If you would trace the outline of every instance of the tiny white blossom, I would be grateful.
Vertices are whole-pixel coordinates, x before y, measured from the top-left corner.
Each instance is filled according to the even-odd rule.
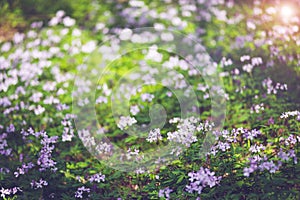
[[[66,16],[63,20],[63,24],[67,27],[69,27],[74,26],[76,21],[74,20],[76,19],[73,19],[67,16],[67,18]]]
[[[135,115],[139,113],[140,111],[139,107],[136,105],[134,105],[130,107],[130,113],[133,115]]]
[[[150,131],[146,140],[151,143],[156,142],[159,140],[162,140],[162,136],[161,135],[160,130],[161,129],[158,128],[154,129]]]
[[[151,102],[154,98],[154,95],[153,94],[145,93],[141,95],[141,96],[142,101],[146,102],[145,101]]]
[[[137,123],[136,119],[132,117],[128,116],[127,117],[123,116],[121,116],[119,121],[117,125],[121,130],[124,130],[125,128],[134,124]]]

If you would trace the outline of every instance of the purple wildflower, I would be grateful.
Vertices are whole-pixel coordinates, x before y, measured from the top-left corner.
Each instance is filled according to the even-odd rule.
[[[89,180],[91,183],[94,182],[100,183],[100,181],[104,182],[105,180],[105,175],[103,175],[100,173],[96,174],[95,174],[90,177]]]
[[[30,184],[32,188],[36,189],[43,188],[43,187],[48,185],[48,182],[42,179],[41,179],[38,181],[32,180]]]
[[[79,187],[75,193],[75,198],[81,198],[82,199],[83,198],[83,194],[84,192],[89,193],[90,193],[90,188],[85,188],[85,186],[81,186],[83,187]]]
[[[247,139],[252,140],[258,136],[259,135],[261,135],[261,132],[258,130],[254,129],[250,131],[246,131],[248,132],[244,133],[244,137]]]
[[[159,191],[158,197],[161,198],[166,198],[167,200],[170,199],[170,194],[173,190],[168,187],[165,188],[160,190]]]
[[[216,177],[215,174],[215,172],[211,172],[209,169],[201,167],[199,171],[197,172],[192,172],[188,173],[190,184],[186,186],[186,190],[190,193],[196,192],[199,194],[201,194],[203,188],[209,186],[210,188],[215,186],[215,185],[219,184],[219,183],[221,179],[221,175],[220,177]]]

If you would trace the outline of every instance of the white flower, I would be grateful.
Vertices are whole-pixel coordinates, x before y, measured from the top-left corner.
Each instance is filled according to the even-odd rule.
[[[177,117],[172,119],[171,120],[170,118],[169,123],[173,124],[174,123],[178,123],[180,120],[181,119]]]
[[[61,18],[65,15],[65,12],[63,10],[59,10],[58,12],[57,10],[56,17]]]
[[[95,174],[90,177],[89,180],[91,183],[94,182],[100,183],[100,181],[103,181],[104,183],[105,179],[105,175],[102,175],[102,173],[97,173],[99,174]]]
[[[155,45],[154,45],[150,47],[147,56],[146,54],[146,59],[151,60],[156,62],[160,62],[162,61],[163,55],[161,54],[156,50],[159,48]]]
[[[96,100],[96,104],[105,103],[106,104],[108,102],[107,97],[101,96],[99,96]]]
[[[263,64],[262,58],[260,57],[255,57],[251,59],[251,62],[252,66],[256,66],[262,64]]]
[[[59,99],[56,98],[52,96],[47,97],[44,101],[43,100],[44,104],[58,104],[59,103]]]
[[[88,104],[89,103],[89,99],[87,98],[83,99],[79,99],[77,104],[82,107]]]
[[[9,42],[7,42],[3,44],[1,48],[2,53],[3,52],[6,52],[10,50],[11,48],[11,43]]]
[[[89,53],[93,52],[96,48],[96,42],[95,41],[91,41],[83,45],[81,50],[82,50],[83,53]]]
[[[56,83],[54,82],[48,82],[43,85],[43,90],[48,91],[52,91],[56,89]]]
[[[165,28],[165,26],[163,24],[159,23],[155,23],[154,25],[154,29],[158,31],[164,30]]]
[[[157,128],[155,129],[154,129],[150,131],[146,140],[147,141],[151,143],[156,142],[159,140],[162,140],[163,139],[161,135],[160,130],[161,129]]]
[[[73,135],[63,134],[62,136],[62,140],[63,142],[67,141],[71,141],[73,137]]]
[[[10,195],[10,190],[9,189],[5,189],[2,187],[0,191],[1,195],[0,196],[3,198],[7,197],[6,196],[6,195]]]
[[[196,130],[197,126],[196,128],[195,124],[197,121],[198,120],[193,117],[189,117],[191,118],[184,119],[180,119],[179,123],[177,126],[178,130],[173,132],[169,132],[167,133],[168,137],[167,139],[172,142],[174,142],[182,144],[188,147],[194,142],[198,141],[196,136],[194,134]]]
[[[174,68],[175,66],[179,66],[179,59],[176,55],[175,57],[171,56],[168,61],[167,61],[163,63],[163,67],[170,69]]]
[[[15,34],[13,38],[14,43],[16,44],[20,43],[24,40],[25,36],[25,34],[21,33],[17,33],[19,32],[15,33]]]
[[[259,146],[256,144],[252,145],[249,149],[249,151],[250,151],[254,153],[258,153],[262,150],[265,150],[265,148],[261,143]]]
[[[249,55],[245,55],[241,57],[240,60],[242,62],[247,61],[245,60],[250,60],[250,56]]]
[[[68,16],[63,19],[63,24],[67,27],[69,27],[74,26],[76,21],[74,20],[76,19],[73,19]]]
[[[253,112],[257,113],[261,113],[259,112],[264,110],[264,105],[262,102],[261,104],[253,105],[251,108],[250,113],[255,113]]]
[[[300,115],[300,111],[296,110],[294,111],[289,111],[281,114],[280,118],[284,118],[285,119],[289,117],[290,116],[295,116]]]
[[[92,147],[90,146],[95,146],[96,144],[95,138],[91,136],[91,134],[89,130],[83,129],[84,130],[79,130],[78,133],[78,135],[82,141],[85,146]]]
[[[117,125],[121,130],[124,130],[125,128],[134,124],[137,123],[136,119],[132,117],[128,116],[127,117],[123,116],[121,116],[119,121]]]
[[[140,111],[139,107],[136,105],[132,106],[130,108],[130,113],[133,115],[135,115],[139,113]]]
[[[143,39],[140,35],[136,34],[133,34],[131,38],[131,41],[134,43],[143,43],[144,40]]]
[[[151,102],[154,98],[155,96],[153,94],[145,93],[141,95],[141,96],[142,101],[146,102],[145,101]]]
[[[111,152],[112,148],[111,144],[103,142],[99,142],[101,143],[97,145],[95,149],[96,149],[97,153],[107,154]]]
[[[253,69],[253,65],[249,64],[247,64],[243,66],[242,69],[247,72],[250,73],[251,73],[252,69]]]
[[[129,161],[130,160],[134,158],[136,160],[140,160],[144,158],[144,156],[139,154],[140,150],[139,152],[139,149],[134,148],[133,152],[131,149],[132,148],[128,148],[126,155],[126,157]]]
[[[166,92],[166,94],[168,97],[172,97],[172,95],[173,95],[171,91],[167,91],[169,92]]]
[[[34,111],[35,115],[39,115],[43,113],[45,110],[45,108],[39,105],[38,106],[38,107],[34,109]]]
[[[124,29],[120,32],[119,37],[121,40],[129,40],[131,38],[132,34],[133,33],[131,29],[125,28],[127,29]]]
[[[252,22],[251,21],[247,21],[247,28],[254,30],[256,29],[256,25]]]
[[[163,33],[162,32],[161,37],[162,40],[167,42],[175,40],[174,39],[174,37],[172,33]]]
[[[56,26],[60,21],[61,20],[57,17],[53,17],[48,23],[49,26]]]
[[[96,31],[98,31],[103,29],[104,27],[105,29],[105,24],[103,23],[98,23],[97,25],[96,23],[95,30]]]
[[[30,100],[36,103],[40,101],[40,100],[43,96],[44,95],[40,92],[36,92],[35,94],[34,92],[30,98]]]
[[[135,7],[143,7],[145,5],[143,1],[134,0],[130,0],[129,2],[130,6]]]

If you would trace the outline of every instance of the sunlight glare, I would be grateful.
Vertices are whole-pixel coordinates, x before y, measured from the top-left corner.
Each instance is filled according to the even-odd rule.
[[[282,7],[281,10],[281,16],[285,18],[286,19],[290,18],[293,14],[293,9],[289,6],[286,5]]]

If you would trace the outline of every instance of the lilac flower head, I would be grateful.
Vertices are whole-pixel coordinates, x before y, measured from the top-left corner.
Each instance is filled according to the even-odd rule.
[[[15,187],[8,189],[6,189],[2,187],[0,191],[0,197],[2,197],[4,199],[8,198],[6,197],[8,196],[16,194],[18,191],[22,192],[22,191],[19,187]]]
[[[252,140],[258,136],[262,134],[261,133],[259,130],[254,129],[249,131],[248,130],[245,134],[244,132],[244,137],[247,139]]]
[[[285,119],[291,116],[297,116],[297,119],[299,117],[300,113],[300,111],[296,110],[294,111],[290,111],[282,113],[282,116],[281,114],[280,118],[284,118]]]
[[[38,181],[32,180],[32,182],[30,184],[32,188],[36,189],[43,188],[43,187],[48,185],[48,182],[42,179],[41,179]]]
[[[142,101],[146,102],[145,101],[151,102],[154,98],[154,95],[153,94],[145,93],[141,95],[141,96]]]
[[[159,191],[158,197],[161,198],[166,198],[168,200],[170,199],[170,194],[173,190],[168,187],[165,188],[160,190]]]
[[[272,161],[264,161],[266,162],[262,162],[259,166],[259,168],[262,172],[263,170],[267,170],[271,173],[275,173],[278,169],[279,171],[279,166],[278,166]]]
[[[140,111],[139,107],[136,105],[134,105],[130,107],[130,113],[133,115],[137,115]]]
[[[186,190],[190,193],[196,192],[199,194],[201,194],[203,188],[209,186],[210,188],[215,186],[216,185],[220,183],[221,177],[216,177],[214,172],[211,172],[209,169],[201,167],[199,171],[197,172],[192,172],[188,173],[190,184],[186,186]]]
[[[90,193],[90,188],[87,188],[84,186],[80,187],[79,187],[75,193],[75,198],[79,198],[82,199],[83,198],[83,194],[86,193]]]
[[[158,128],[151,130],[148,135],[148,138],[146,140],[151,143],[156,142],[159,140],[162,140],[162,135],[161,137],[160,129]]]
[[[128,116],[127,117],[123,116],[121,116],[119,121],[117,125],[121,130],[124,130],[125,128],[134,124],[137,123],[136,119],[132,117]]]
[[[100,183],[100,181],[104,182],[105,180],[105,175],[103,175],[100,173],[96,174],[95,174],[90,177],[89,180],[91,183],[95,182]]]
[[[63,18],[63,23],[66,27],[70,27],[75,25],[76,22],[75,19],[69,18],[71,17],[65,16],[67,17]]]
[[[252,173],[256,170],[255,169],[250,167],[248,169],[247,167],[243,169],[244,176],[249,177],[251,173]]]
[[[268,124],[269,125],[274,124],[274,120],[272,116],[270,119],[269,117]]]

